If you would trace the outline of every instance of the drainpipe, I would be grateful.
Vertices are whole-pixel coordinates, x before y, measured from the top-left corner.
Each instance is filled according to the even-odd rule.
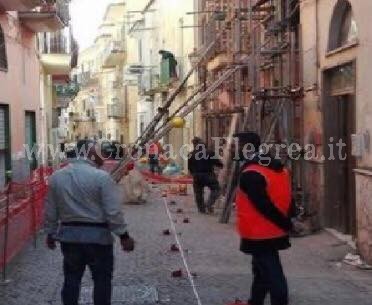
[[[320,58],[319,39],[319,1],[317,0],[315,0],[315,10],[316,8],[315,16],[315,20],[316,44],[316,80],[315,78],[316,84],[316,88],[313,89],[315,89],[318,96],[320,98],[320,94],[319,89],[320,91],[319,80]],[[320,100],[319,99],[318,105],[320,109]]]

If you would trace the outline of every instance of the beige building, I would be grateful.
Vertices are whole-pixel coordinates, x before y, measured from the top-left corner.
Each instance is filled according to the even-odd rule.
[[[70,141],[74,141],[85,138],[93,138],[113,140],[122,143],[128,143],[129,139],[128,120],[128,107],[126,95],[123,84],[123,77],[124,65],[126,61],[126,49],[124,16],[126,8],[124,2],[114,2],[108,6],[103,21],[96,39],[93,45],[89,48],[80,53],[78,66],[73,73],[81,87],[78,95],[70,106],[69,112],[70,116]]]
[[[372,125],[372,92],[369,84],[372,67],[370,38],[372,34],[370,23],[371,1],[347,0],[316,0],[301,2],[302,53],[303,57],[303,79],[305,95],[304,102],[304,136],[305,144],[313,144],[317,149],[318,157],[305,161],[306,193],[312,210],[317,212],[320,225],[333,228],[348,234],[356,236],[361,253],[372,263],[372,231],[370,195],[372,191],[372,153],[370,143],[370,137]],[[336,148],[334,160],[330,160],[332,152],[330,146],[341,139],[346,145],[340,157]]]
[[[136,39],[137,62],[133,62],[129,70],[129,74],[138,79],[138,100],[130,100],[130,104],[137,103],[137,136],[140,136],[157,113],[158,108],[162,106],[171,92],[177,87],[191,66],[189,56],[194,50],[195,43],[194,38],[194,17],[186,13],[194,11],[194,1],[183,1],[179,2],[160,0],[152,0],[145,3],[141,10],[131,16],[131,26],[128,32],[129,39]],[[172,144],[176,152],[184,144],[190,143],[191,139],[195,133],[193,115],[186,117],[186,124],[184,128],[172,130],[163,140],[164,143]],[[193,90],[195,78],[192,77],[173,103],[170,109],[170,114],[182,104]],[[178,157],[179,165],[187,165]]]

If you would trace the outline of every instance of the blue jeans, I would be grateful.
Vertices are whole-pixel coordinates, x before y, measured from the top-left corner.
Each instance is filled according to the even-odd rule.
[[[64,259],[63,265],[65,281],[62,291],[62,300],[64,305],[78,305],[81,283],[82,278],[87,265],[88,266],[92,274],[94,285],[94,294],[93,296],[95,305],[111,305],[112,284],[113,266],[113,246],[111,245],[106,246],[94,244],[83,244],[61,243],[61,247]]]
[[[271,301],[271,305],[288,305],[288,287],[286,278],[284,274],[278,251],[274,250],[270,250],[266,251],[261,251],[253,254],[253,259],[252,261],[254,280],[253,280],[250,303],[252,305],[263,305],[267,294],[270,294]]]

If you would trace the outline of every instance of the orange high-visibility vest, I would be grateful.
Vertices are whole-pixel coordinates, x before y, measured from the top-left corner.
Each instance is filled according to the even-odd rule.
[[[237,214],[237,229],[241,237],[245,239],[256,240],[262,240],[273,239],[287,236],[289,232],[286,232],[273,223],[260,213],[245,193],[239,188],[238,188],[236,196]],[[267,184],[266,188],[269,197],[272,202],[284,215],[289,216],[291,204],[291,184],[289,172],[285,168],[282,172],[277,172],[267,167],[256,164],[246,166],[243,170],[242,173],[253,171],[262,175],[265,179]]]

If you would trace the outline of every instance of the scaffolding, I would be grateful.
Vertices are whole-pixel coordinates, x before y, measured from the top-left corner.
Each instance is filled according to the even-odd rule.
[[[220,0],[216,1],[206,0],[202,0],[199,4],[199,10],[197,13],[198,40],[201,51],[211,41],[215,40],[216,33],[220,33],[221,37],[207,55],[199,67],[198,72],[198,78],[200,83],[207,87],[207,84],[214,81],[220,77],[224,70],[237,65],[243,66],[236,73],[212,94],[208,98],[203,105],[202,109],[203,127],[203,135],[208,145],[212,144],[211,137],[227,137],[235,114],[244,115],[244,109],[250,106],[251,96],[251,92],[248,82],[248,57],[251,52],[250,34],[248,13],[249,4],[249,0]]]
[[[166,135],[172,127],[170,120],[175,114],[184,117],[201,105],[203,122],[203,137],[208,145],[212,145],[212,137],[231,137],[234,132],[249,130],[258,132],[266,143],[281,144],[302,143],[302,109],[301,66],[299,58],[300,50],[299,0],[200,0],[198,10],[189,14],[196,14],[195,28],[198,33],[198,48],[190,57],[193,61],[192,68],[180,84],[169,97],[137,142],[139,146],[146,144],[151,139],[159,139]],[[226,167],[233,169],[225,174],[223,186],[226,192],[226,199],[224,213],[221,221],[228,221],[236,180],[237,165],[233,167],[228,157],[224,160]],[[195,91],[174,114],[169,115],[169,107],[195,71],[198,76],[198,85]],[[302,175],[301,162],[295,163],[288,159],[284,151],[283,156],[293,173],[295,191],[301,196]],[[114,176],[120,177],[120,170],[128,160],[124,160],[114,172]]]
[[[250,18],[252,33],[251,79],[255,121],[253,122],[252,127],[265,138],[267,143],[289,145],[294,142],[303,145],[303,136],[302,132],[303,120],[302,98],[303,94],[301,75],[300,46],[300,0],[251,0],[251,6]],[[282,156],[292,170],[294,189],[297,197],[301,197],[299,201],[303,206],[302,185],[302,161],[289,160],[286,150],[282,152]]]
[[[221,23],[229,20],[227,26],[223,31],[222,37],[206,57],[199,69],[199,80],[202,85],[219,78],[224,69],[240,63],[244,67],[235,73],[234,77],[225,82],[219,89],[214,92],[203,105],[203,117],[204,131],[203,136],[206,140],[207,144],[211,145],[213,137],[222,137],[231,136],[231,131],[251,130],[259,133],[264,141],[269,144],[286,144],[287,148],[292,143],[302,144],[302,102],[303,90],[301,86],[301,65],[299,56],[300,52],[300,0],[221,0],[217,1],[201,0],[198,15],[199,43],[203,50],[203,45],[214,39],[216,32],[221,32]],[[296,197],[301,197],[302,189],[302,164],[289,159],[286,148],[280,155],[292,170]],[[226,199],[222,222],[228,221],[233,196],[229,193],[235,189],[234,178],[236,170],[228,160],[224,160],[228,167],[233,169],[227,182],[224,186],[226,191]],[[241,117],[237,121],[232,119],[237,114]],[[303,197],[299,200],[302,205]]]

